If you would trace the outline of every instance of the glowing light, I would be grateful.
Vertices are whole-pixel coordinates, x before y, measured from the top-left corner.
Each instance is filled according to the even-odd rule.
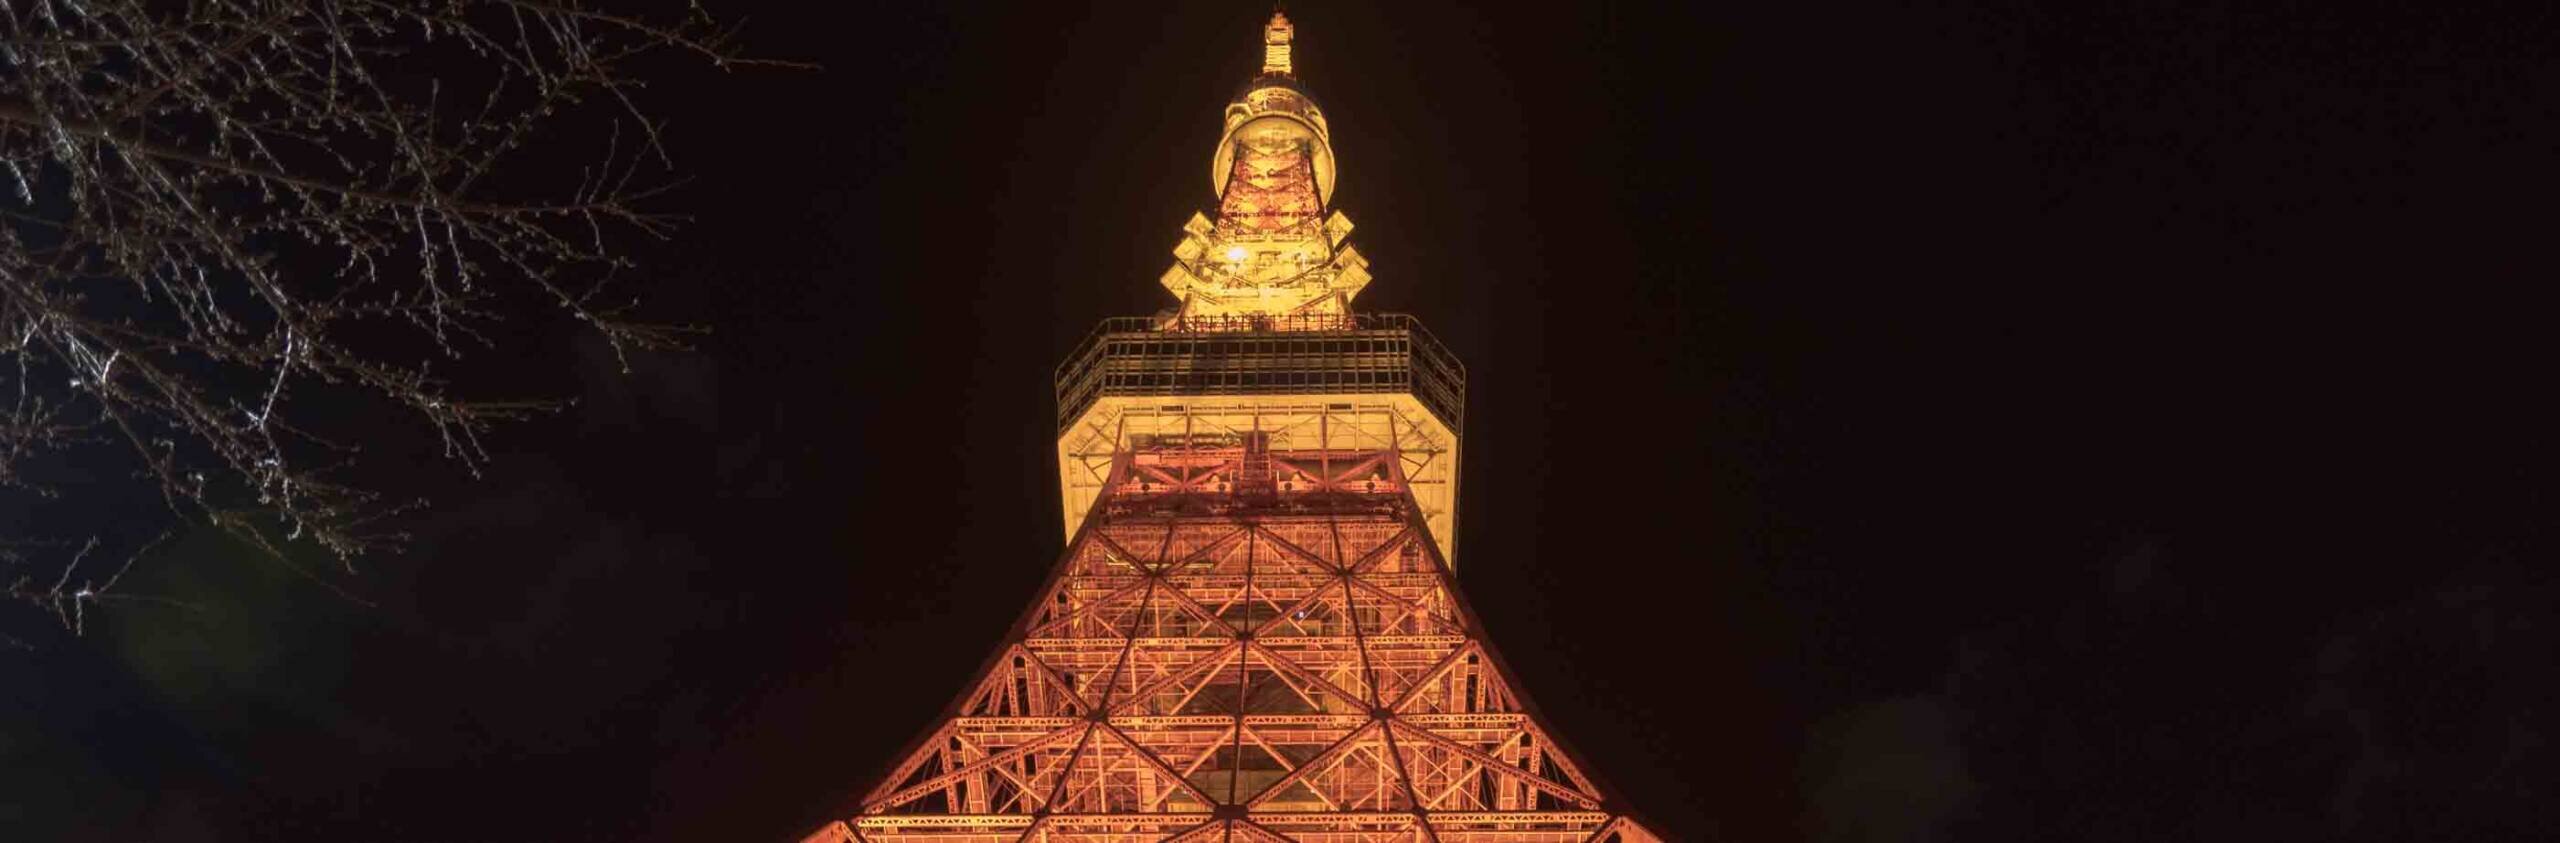
[[[1265,56],[1263,73],[1292,74],[1290,49],[1294,28],[1285,17],[1276,9],[1264,32]]]
[[[851,815],[802,838],[802,843],[941,842],[1034,836],[1057,843],[1127,843],[1211,834],[1309,840],[1398,833],[1480,841],[1542,839],[1661,843],[1582,776],[1504,674],[1450,574],[1464,374],[1409,316],[1354,321],[1348,303],[1369,279],[1346,218],[1326,207],[1333,167],[1323,119],[1289,75],[1289,23],[1276,12],[1266,32],[1265,74],[1231,107],[1213,167],[1218,215],[1192,214],[1160,280],[1181,309],[1104,323],[1057,373],[1060,513],[1068,543],[1026,625]],[[1409,378],[1369,380],[1371,339],[1394,343]],[[1190,341],[1203,332],[1240,332],[1239,342]]]

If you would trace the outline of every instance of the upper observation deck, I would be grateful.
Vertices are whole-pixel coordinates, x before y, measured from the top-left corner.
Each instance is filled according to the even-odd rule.
[[[1054,384],[1059,428],[1063,433],[1100,398],[1254,395],[1410,394],[1451,432],[1461,431],[1465,392],[1464,367],[1413,316],[1386,314],[1322,314],[1210,318],[1117,317],[1103,320],[1056,369]]]

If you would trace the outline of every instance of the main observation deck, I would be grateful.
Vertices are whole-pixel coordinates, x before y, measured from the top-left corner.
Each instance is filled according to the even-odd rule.
[[[1457,467],[1465,394],[1464,366],[1414,318],[1403,314],[1322,314],[1209,318],[1123,317],[1103,320],[1055,369],[1063,525],[1071,538],[1113,476],[1113,457],[1137,449],[1245,447],[1283,460],[1300,459],[1323,465],[1358,464],[1358,455],[1394,454],[1387,482],[1411,495],[1446,559],[1454,560]]]
[[[1464,367],[1411,315],[1387,313],[1345,316],[1277,317],[1249,320],[1160,320],[1148,317],[1116,317],[1103,320],[1056,369],[1054,385],[1060,431],[1066,430],[1101,397],[1410,393],[1452,432],[1461,431],[1465,391]]]

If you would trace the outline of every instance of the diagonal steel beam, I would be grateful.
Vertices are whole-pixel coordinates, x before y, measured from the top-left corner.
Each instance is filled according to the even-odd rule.
[[[1186,780],[1208,761],[1217,755],[1218,745],[1227,743],[1236,737],[1236,731],[1242,727],[1238,724],[1229,726],[1225,731],[1220,732],[1218,737],[1212,741],[1209,749],[1200,753],[1179,775]],[[1142,806],[1141,810],[1150,810],[1166,801],[1168,797],[1159,797],[1154,806]]]
[[[1145,562],[1139,555],[1131,551],[1103,531],[1097,530],[1091,534],[1091,539],[1100,542],[1110,554],[1131,563],[1133,567],[1144,570]]]
[[[1051,788],[1051,792],[1044,799],[1043,805],[1055,805],[1064,794],[1072,778],[1074,767],[1082,758],[1090,746],[1093,733],[1092,721],[1080,722],[1079,738],[1065,761],[1057,767],[1056,781]]]
[[[1191,596],[1182,588],[1178,585],[1167,588],[1166,592],[1179,606],[1212,625],[1226,637],[1234,637],[1239,633],[1214,612]]]
[[[1235,530],[1222,535],[1178,560],[1164,566],[1164,571],[1171,571],[1190,565],[1226,548],[1247,533],[1248,528],[1239,524]]]
[[[1295,626],[1295,613],[1323,602],[1330,588],[1326,586],[1311,589],[1309,594],[1284,608],[1273,604],[1275,608],[1280,608],[1280,613],[1273,618],[1276,623],[1286,617]],[[1351,620],[1347,615],[1347,607],[1344,611],[1346,622]],[[1304,632],[1303,626],[1299,626],[1300,632]],[[1266,599],[1266,605],[1271,603]]]
[[[1370,704],[1365,695],[1350,692],[1297,664],[1291,659],[1257,642],[1248,642],[1249,648],[1263,658],[1266,664],[1278,671],[1339,697],[1366,705]]]
[[[1017,645],[1029,664],[1034,667],[1037,676],[1065,694],[1076,706],[1080,713],[1094,710],[1094,703],[1072,685],[1063,675],[1031,649]]]
[[[1408,524],[1400,531],[1367,552],[1348,569],[1355,575],[1366,573],[1378,563],[1400,549],[1405,543],[1415,540],[1417,532],[1413,525]]]
[[[1411,775],[1396,737],[1397,730],[1389,723],[1389,727],[1382,730],[1385,745],[1397,777],[1397,786],[1406,793],[1407,803],[1414,812],[1415,821],[1425,838],[1434,843],[1438,843],[1438,837],[1427,816],[1427,809],[1418,792],[1413,788]]]
[[[1460,664],[1465,656],[1476,651],[1477,645],[1472,641],[1462,644],[1416,679],[1389,708],[1401,713],[1417,700],[1422,690],[1446,674]]]
[[[1257,525],[1255,529],[1259,536],[1284,550],[1309,562],[1330,573],[1339,573],[1342,569],[1332,562],[1274,533]]]
[[[1502,763],[1499,759],[1453,740],[1416,726],[1398,723],[1395,727],[1418,738],[1458,753],[1497,773],[1524,783],[1562,799],[1596,810],[1602,806],[1598,795],[1577,791]]]
[[[1141,760],[1205,806],[1218,805],[1218,801],[1193,785],[1152,750],[1140,744],[1116,726],[1104,721],[1102,725],[1114,739],[1126,747]]]
[[[1015,785],[1018,792],[1015,802],[1026,802],[1033,798],[1034,785],[1024,780],[1004,764],[998,763],[989,768]],[[966,736],[954,734],[954,739],[959,741],[965,746],[982,753],[988,752],[986,747],[974,741],[968,740]],[[1000,806],[989,805],[989,812],[1001,812]],[[1027,811],[1039,806],[1025,804],[1023,809]]]
[[[879,802],[881,796],[892,791],[896,784],[910,776],[933,755],[922,748],[936,746],[948,739],[958,724],[951,718],[945,718],[941,724],[928,734],[926,738],[917,742],[918,749],[909,753],[907,759],[892,770],[890,775],[865,796],[861,804],[867,805]]]
[[[1116,659],[1100,684],[1101,690],[1096,699],[1096,709],[1109,710],[1113,691],[1125,672],[1137,642],[1138,625],[1143,622],[1146,611],[1152,599],[1156,580],[1152,577],[1146,580],[1147,593],[1140,598],[1138,609],[1130,618],[1130,627]]]
[[[1548,731],[1541,727],[1535,718],[1524,721],[1522,728],[1536,738],[1540,745],[1540,750],[1578,786],[1596,796],[1599,791],[1582,773],[1567,754],[1560,751],[1560,746]]]
[[[1165,686],[1174,684],[1218,666],[1241,646],[1241,642],[1227,645],[1167,673],[1131,692],[1122,702],[1111,707],[1108,713],[1117,714],[1131,701],[1143,700],[1158,692]]]
[[[1064,726],[1000,753],[988,756],[894,792],[883,798],[868,801],[863,807],[865,813],[910,801],[939,789],[944,785],[973,774],[991,765],[1002,763],[1022,756],[1063,739],[1070,733],[1081,733],[1089,728],[1090,722],[1079,722]]]
[[[1620,830],[1629,820],[1624,816],[1617,816],[1604,823],[1584,839],[1583,843],[1598,843],[1606,838],[1611,832]]]
[[[1363,473],[1375,468],[1383,461],[1393,456],[1391,451],[1380,451],[1374,455],[1353,464],[1346,468],[1336,470],[1333,477],[1328,479],[1328,486],[1339,489],[1355,475]]]
[[[1354,729],[1300,766],[1267,786],[1245,802],[1248,807],[1256,806],[1289,785],[1298,782],[1323,766],[1325,762],[1333,760],[1349,751],[1361,737],[1380,727],[1380,722],[1373,720]]]
[[[1101,608],[1145,587],[1148,582],[1144,579],[1135,582],[1071,609],[1068,613],[1031,629],[1026,633],[1025,638],[1047,637],[1045,633],[1092,614]]]

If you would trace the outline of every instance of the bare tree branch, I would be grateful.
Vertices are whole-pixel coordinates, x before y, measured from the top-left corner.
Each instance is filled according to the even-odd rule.
[[[514,303],[543,303],[598,330],[614,353],[679,345],[694,328],[643,323],[606,298],[605,283],[630,264],[623,240],[666,237],[679,220],[639,207],[671,183],[658,121],[641,107],[642,62],[658,53],[703,60],[718,68],[778,64],[740,57],[727,30],[692,6],[660,16],[602,10],[583,0],[265,0],[174,4],[141,0],[0,0],[0,495],[57,500],[66,492],[44,467],[121,465],[154,486],[173,517],[218,525],[283,558],[283,543],[312,542],[343,562],[401,540],[382,520],[410,506],[336,479],[355,450],[309,418],[321,401],[359,396],[404,411],[434,433],[445,455],[475,473],[489,458],[481,439],[493,426],[548,405],[468,398],[432,368],[491,346],[492,326],[524,314]],[[140,551],[101,580],[74,576],[97,568],[97,540],[66,544],[0,537],[0,602],[35,609],[76,631]],[[555,166],[573,143],[592,158],[571,173]]]

